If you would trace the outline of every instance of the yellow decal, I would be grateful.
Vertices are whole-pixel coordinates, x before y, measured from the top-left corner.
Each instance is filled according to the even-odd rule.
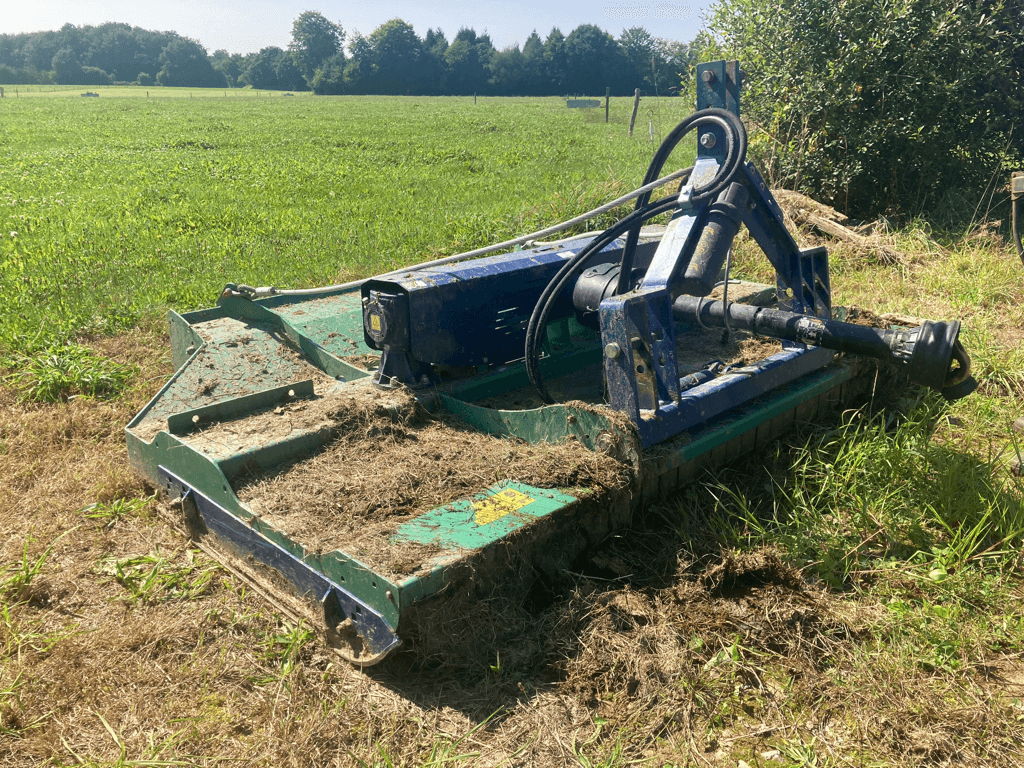
[[[472,504],[475,515],[475,521],[477,525],[485,525],[493,522],[535,501],[536,500],[514,489],[507,488],[487,498]]]
[[[380,332],[381,328],[381,319],[379,315],[375,314],[370,314],[370,323],[371,329],[375,332]]]

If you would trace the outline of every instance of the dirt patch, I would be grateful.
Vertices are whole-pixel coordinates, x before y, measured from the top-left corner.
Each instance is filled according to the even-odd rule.
[[[308,403],[302,420],[330,432],[330,440],[320,451],[269,472],[251,472],[233,481],[236,494],[264,522],[316,552],[340,548],[370,565],[398,574],[422,562],[423,548],[418,546],[416,558],[387,544],[398,525],[437,506],[472,496],[503,480],[514,480],[543,488],[579,488],[589,490],[624,487],[630,480],[625,466],[572,440],[561,444],[529,444],[521,440],[486,435],[448,414],[428,414],[409,392],[381,393],[373,389],[352,387],[351,391]],[[219,434],[205,433],[204,440],[220,441]]]

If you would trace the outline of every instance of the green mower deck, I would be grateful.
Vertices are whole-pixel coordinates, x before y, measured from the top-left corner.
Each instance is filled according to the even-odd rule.
[[[511,574],[565,568],[578,554],[626,524],[637,506],[678,489],[707,467],[717,466],[772,441],[796,422],[807,422],[868,386],[874,366],[847,359],[832,362],[643,452],[628,419],[601,405],[595,377],[578,374],[600,360],[599,344],[579,346],[546,370],[550,379],[571,397],[564,404],[531,407],[522,364],[453,379],[416,396],[406,390],[381,390],[370,383],[374,351],[364,344],[359,288],[300,297],[273,297],[255,301],[227,296],[214,308],[170,317],[175,375],[126,428],[133,468],[166,495],[165,512],[204,548],[259,589],[283,612],[310,619],[344,657],[361,666],[377,663],[402,642],[423,605],[504,581]],[[742,301],[761,302],[773,291],[755,285]]]

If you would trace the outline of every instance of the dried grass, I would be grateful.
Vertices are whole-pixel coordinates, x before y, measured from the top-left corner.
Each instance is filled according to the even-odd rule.
[[[542,488],[574,488],[589,491],[624,487],[630,481],[627,469],[610,457],[590,451],[578,442],[528,444],[522,440],[485,435],[448,414],[427,414],[410,393],[401,391],[384,395],[371,390],[353,388],[350,392],[311,403],[303,418],[330,432],[332,441],[314,454],[268,472],[257,472],[241,477],[233,483],[239,498],[267,523],[315,551],[341,549],[360,558],[369,566],[400,574],[417,564],[387,543],[400,524],[435,507],[474,495],[503,480],[514,480]]]
[[[884,635],[885,607],[870,596],[836,595],[806,581],[771,549],[720,550],[706,519],[687,520],[687,530],[705,532],[683,543],[662,515],[652,514],[599,549],[572,573],[553,581],[526,570],[511,570],[506,586],[481,595],[468,593],[421,617],[418,640],[367,673],[341,663],[316,640],[303,640],[289,652],[288,639],[300,634],[222,571],[199,598],[130,602],[122,586],[98,566],[101,560],[157,551],[183,556],[189,543],[144,511],[107,525],[77,512],[92,501],[146,493],[127,468],[121,428],[161,378],[123,400],[28,407],[0,388],[0,526],[4,564],[53,548],[22,602],[4,601],[0,633],[0,742],[0,764],[15,766],[166,760],[195,765],[348,766],[365,761],[420,766],[459,740],[455,753],[477,753],[466,764],[520,766],[647,762],[702,765],[770,764],[815,759],[819,764],[956,765],[1022,765],[1021,668],[1016,649],[979,649],[987,663],[957,674],[915,668]],[[145,335],[104,347],[118,360],[157,358],[164,341]],[[378,439],[414,449],[413,423],[377,418]],[[458,427],[417,414],[418,424],[459,432]]]

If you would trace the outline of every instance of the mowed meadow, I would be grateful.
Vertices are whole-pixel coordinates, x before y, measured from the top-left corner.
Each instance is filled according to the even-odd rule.
[[[880,379],[869,400],[714,473],[639,513],[632,527],[598,546],[582,563],[520,605],[498,591],[464,603],[466,635],[452,638],[452,654],[429,655],[410,644],[370,670],[358,670],[334,656],[305,624],[293,624],[161,520],[154,495],[128,468],[123,427],[172,374],[164,314],[212,305],[227,282],[301,288],[343,282],[499,241],[567,219],[638,186],[659,140],[690,112],[684,99],[643,100],[632,139],[626,135],[632,100],[613,99],[609,124],[602,110],[569,110],[561,99],[315,97],[264,92],[142,88],[73,88],[17,86],[0,98],[0,764],[14,766],[454,766],[866,766],[1024,765],[1024,514],[1021,479],[1007,468],[1022,447],[1010,424],[1024,412],[1024,269],[1005,239],[1006,194],[958,204],[963,222],[876,221],[863,231],[899,255],[885,260],[852,245],[828,243],[836,303],[938,320],[961,319],[980,388],[951,406],[935,396]],[[766,259],[741,235],[733,275],[771,282]],[[800,231],[801,245],[821,244],[820,234]]]
[[[170,306],[182,311],[213,303],[225,282],[302,288],[354,279],[529,232],[580,212],[639,181],[653,152],[652,131],[665,132],[686,115],[682,100],[652,100],[641,115],[637,139],[626,138],[631,100],[615,100],[615,123],[604,124],[604,110],[569,110],[561,99],[322,98],[213,91],[198,99],[182,88],[175,97],[146,97],[143,88],[99,89],[100,98],[81,98],[82,89],[40,90],[14,97],[10,87],[0,105],[0,228],[0,291],[5,298],[0,347],[45,328],[65,338],[80,331],[112,332],[133,326],[144,315]]]

